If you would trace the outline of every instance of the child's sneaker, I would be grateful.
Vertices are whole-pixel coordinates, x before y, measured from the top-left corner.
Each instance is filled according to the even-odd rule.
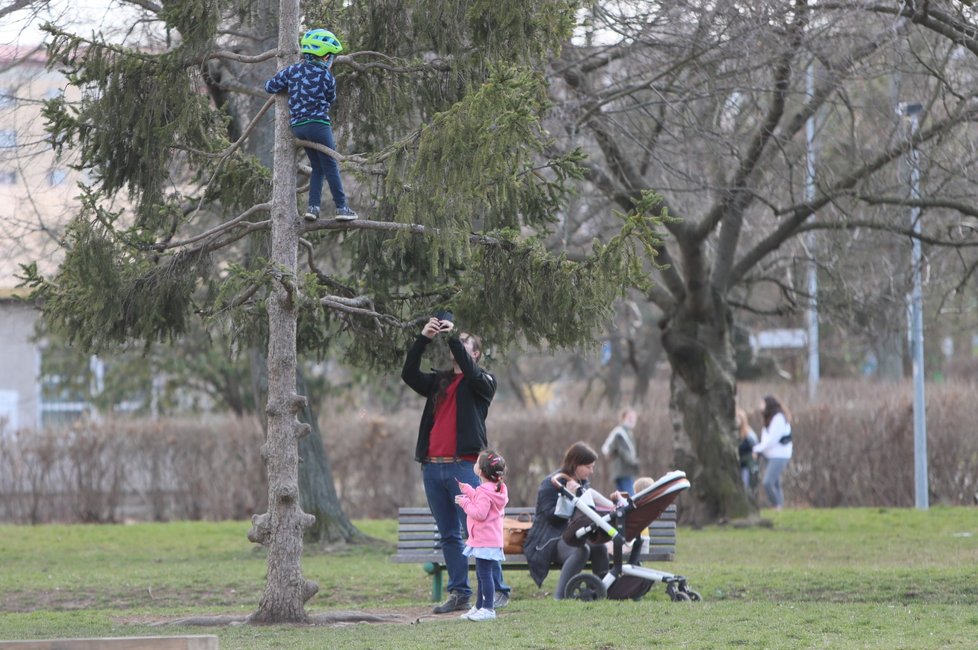
[[[306,211],[304,215],[304,219],[311,222],[315,221],[319,218],[320,210],[318,206],[309,206]]]
[[[339,221],[350,221],[358,219],[358,214],[347,206],[342,207],[337,207],[336,212],[335,218]]]
[[[473,606],[466,612],[459,617],[462,619],[469,619],[469,617],[479,611],[479,608]]]
[[[467,620],[478,622],[483,621],[495,620],[496,616],[495,611],[489,609],[483,608],[470,615],[469,615]]]

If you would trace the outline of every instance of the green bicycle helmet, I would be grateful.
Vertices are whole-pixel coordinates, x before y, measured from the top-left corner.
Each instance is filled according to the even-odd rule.
[[[305,54],[311,54],[319,57],[323,57],[329,54],[336,54],[342,51],[342,45],[336,36],[328,30],[322,29],[313,29],[305,33],[300,40],[300,44],[301,52]]]

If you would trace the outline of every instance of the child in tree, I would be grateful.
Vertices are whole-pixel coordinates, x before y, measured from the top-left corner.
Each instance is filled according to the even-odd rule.
[[[335,54],[342,51],[342,45],[335,35],[324,29],[313,29],[305,33],[299,41],[303,60],[279,71],[265,83],[265,91],[274,94],[287,91],[291,130],[297,139],[310,141],[336,150],[329,114],[330,105],[336,100],[336,82],[331,70]],[[323,179],[328,182],[336,210],[335,219],[343,221],[355,220],[359,217],[347,204],[336,160],[318,149],[305,148],[312,170],[310,181],[308,206],[303,218],[311,222],[319,218]]]
[[[503,543],[503,523],[504,509],[508,501],[508,490],[503,480],[506,467],[505,459],[490,449],[480,453],[474,469],[481,482],[478,489],[459,481],[460,494],[454,500],[467,514],[468,541],[463,553],[466,557],[475,557],[478,583],[476,605],[460,617],[472,621],[484,621],[496,619],[494,604],[495,588],[493,573],[499,569],[499,563],[505,559],[502,549]]]

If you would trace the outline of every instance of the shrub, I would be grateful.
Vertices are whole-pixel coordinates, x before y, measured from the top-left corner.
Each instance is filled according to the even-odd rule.
[[[77,426],[66,432],[0,434],[0,520],[27,523],[55,521],[116,522],[128,518],[164,521],[172,519],[243,519],[265,509],[267,486],[259,449],[265,437],[256,421],[231,417],[150,421],[110,420]],[[755,431],[761,429],[756,407],[762,395],[773,394],[790,410],[796,451],[783,479],[789,506],[914,506],[914,463],[911,389],[907,384],[875,384],[823,380],[816,403],[808,403],[805,386],[740,383],[740,403],[749,410]],[[398,507],[424,505],[425,500],[414,452],[421,402],[414,409],[346,417],[350,408],[322,415],[322,430],[335,485],[345,512],[352,517],[393,517]],[[558,466],[565,448],[579,439],[599,448],[618,416],[612,409],[550,403],[555,410],[520,408],[502,395],[491,408],[488,424],[491,445],[507,458],[511,505],[533,506],[541,479]],[[930,501],[934,504],[974,504],[978,471],[978,406],[972,385],[940,384],[927,386],[927,431]],[[657,476],[672,468],[672,430],[668,410],[668,384],[656,381],[640,409],[636,435],[643,473]],[[608,465],[599,458],[594,477],[594,487],[606,493],[613,489]]]

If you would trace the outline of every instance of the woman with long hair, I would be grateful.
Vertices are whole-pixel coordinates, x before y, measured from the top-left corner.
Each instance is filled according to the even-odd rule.
[[[738,406],[735,411],[735,420],[738,436],[738,452],[742,482],[746,492],[753,497],[757,483],[757,475],[758,471],[757,462],[754,457],[753,449],[759,441],[749,422],[747,412],[742,408]]]
[[[767,461],[762,483],[771,506],[776,510],[780,510],[784,505],[781,477],[792,455],[793,449],[791,426],[788,415],[778,400],[771,396],[765,396],[759,406],[763,423],[760,442],[753,447],[754,458],[763,455]]]
[[[554,593],[554,599],[562,599],[567,585],[571,578],[581,572],[590,558],[592,572],[601,577],[608,573],[610,562],[607,548],[604,543],[586,543],[580,546],[572,546],[562,539],[562,535],[567,527],[571,513],[558,511],[559,492],[553,482],[554,478],[577,496],[583,496],[588,490],[596,506],[610,508],[614,507],[614,503],[590,487],[590,480],[598,455],[590,446],[583,442],[576,442],[566,450],[560,468],[548,475],[541,483],[539,487],[533,524],[524,543],[524,551],[531,576],[538,586],[542,586],[552,564],[563,566]],[[616,500],[619,495],[616,491],[610,496]]]

